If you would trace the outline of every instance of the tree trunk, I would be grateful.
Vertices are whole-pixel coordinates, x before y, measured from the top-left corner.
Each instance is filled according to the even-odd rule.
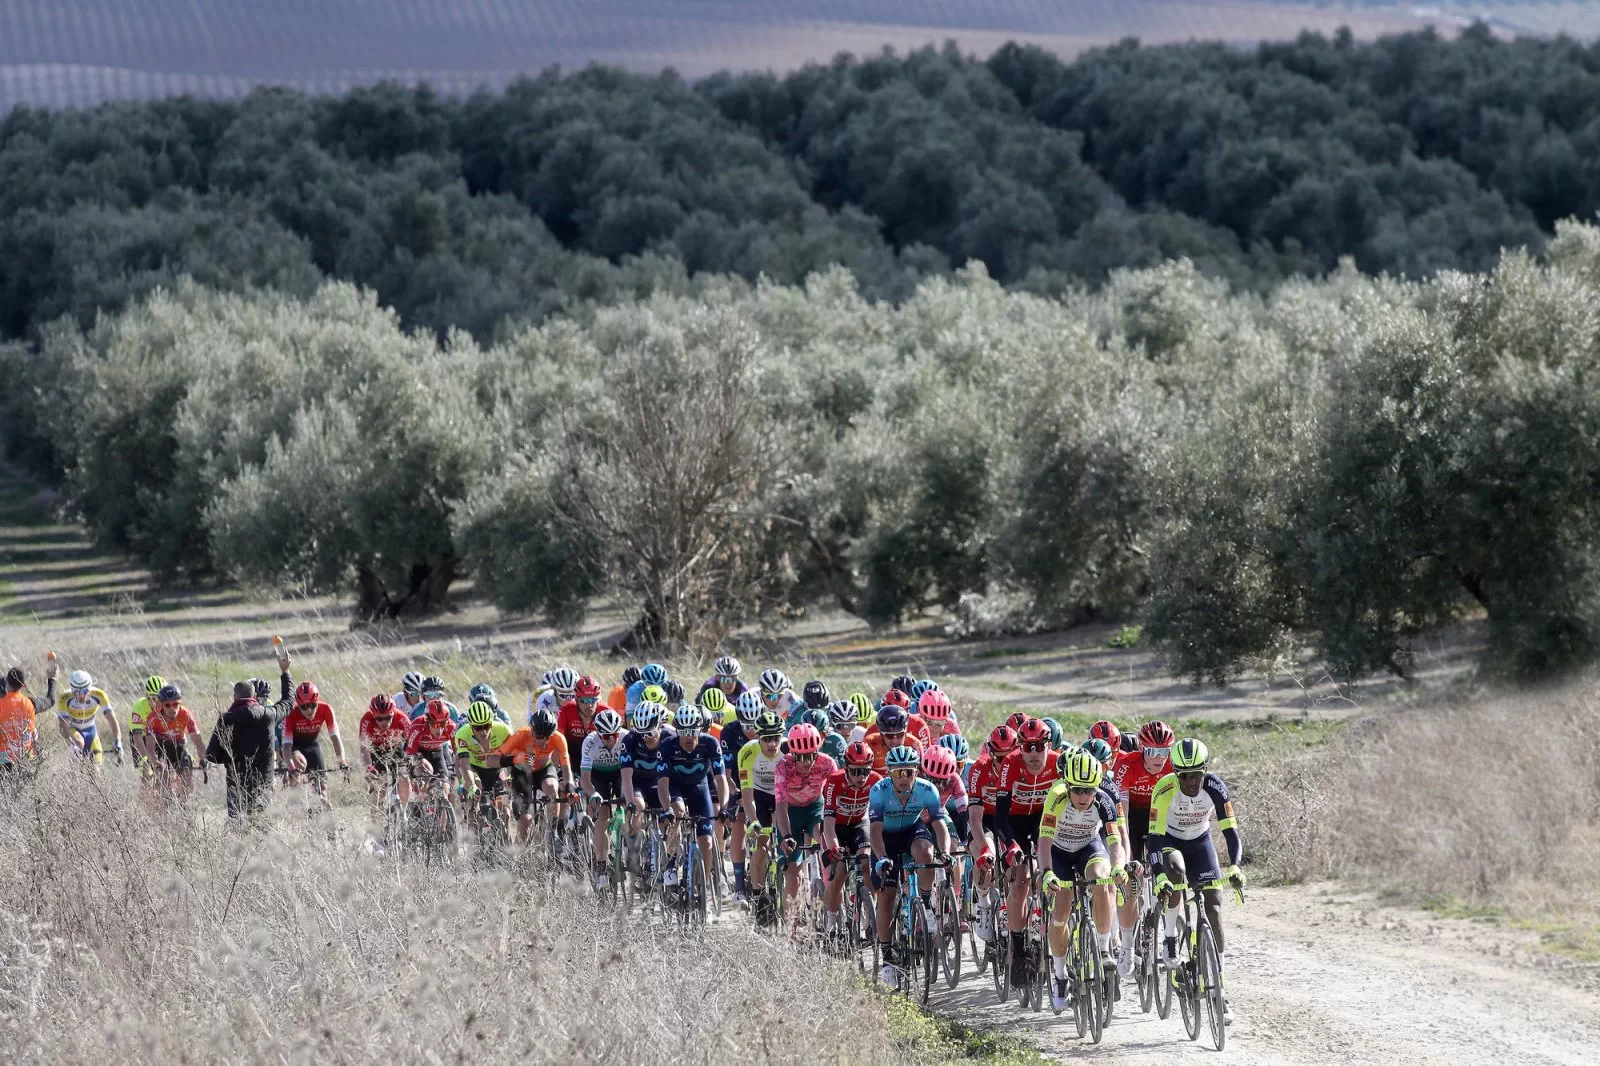
[[[362,624],[370,624],[393,616],[395,608],[381,582],[373,571],[364,566],[358,566],[356,572],[357,591],[356,622]]]

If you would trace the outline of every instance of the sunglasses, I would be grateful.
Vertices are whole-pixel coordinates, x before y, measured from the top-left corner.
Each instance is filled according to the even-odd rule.
[[[890,776],[900,776],[915,775],[918,771],[914,768],[896,768],[889,770]]]
[[[796,753],[794,757],[797,763],[809,764],[815,761],[817,757],[815,753]]]
[[[172,701],[162,701],[159,705],[162,710],[169,711],[173,711],[177,709],[181,706],[181,701],[174,700]]]
[[[778,700],[780,694],[776,693],[762,693],[761,697],[765,702],[774,703]]]
[[[684,728],[676,730],[680,739],[694,740],[698,740],[701,734],[701,730],[697,728]]]
[[[1022,750],[1031,753],[1039,753],[1046,750],[1047,744],[1043,742],[1031,742],[1022,744]]]
[[[1143,754],[1153,756],[1164,759],[1170,756],[1171,747],[1147,747],[1142,749]]]
[[[581,697],[575,701],[581,706],[593,707],[598,703],[599,697],[589,697],[585,698]]]
[[[869,776],[872,771],[870,767],[847,767],[845,772],[847,777],[854,778],[864,778]]]
[[[1069,791],[1072,796],[1089,796],[1096,793],[1098,789],[1094,788],[1070,787]]]
[[[491,729],[491,725],[473,725],[471,728],[474,733],[486,733]]]

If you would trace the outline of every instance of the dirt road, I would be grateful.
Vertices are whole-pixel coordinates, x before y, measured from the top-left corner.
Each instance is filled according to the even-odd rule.
[[[1441,919],[1377,905],[1371,898],[1327,888],[1253,889],[1245,907],[1228,906],[1225,918],[1231,934],[1226,976],[1235,1018],[1226,1053],[1219,1057],[1207,1042],[1188,1042],[1175,1008],[1166,1022],[1138,1012],[1136,994],[1129,988],[1099,1048],[1077,1039],[1068,1015],[1022,1014],[1013,1003],[997,1006],[988,974],[978,979],[969,954],[959,988],[936,991],[932,1006],[970,1025],[1001,1029],[1027,1038],[1053,1057],[1124,1063],[1163,1063],[1182,1060],[1258,1064],[1595,1063],[1600,1050],[1600,967],[1572,963],[1533,948],[1537,937],[1481,922]]]

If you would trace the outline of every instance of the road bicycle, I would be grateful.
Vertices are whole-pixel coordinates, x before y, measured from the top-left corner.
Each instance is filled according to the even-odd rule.
[[[1114,993],[1115,966],[1107,967],[1097,944],[1093,916],[1092,893],[1097,883],[1086,879],[1079,872],[1072,881],[1074,898],[1071,912],[1068,917],[1066,950],[1067,976],[1062,979],[1051,973],[1051,1008],[1058,1016],[1069,1007],[1073,1010],[1075,1028],[1080,1039],[1087,1033],[1094,1044],[1100,1043],[1105,1026],[1109,1023]],[[1046,878],[1048,892],[1058,881],[1052,876]]]
[[[405,815],[410,834],[406,852],[420,856],[426,866],[452,865],[458,854],[459,829],[457,808],[451,796],[449,775],[429,775],[411,778],[410,801],[412,810]]]
[[[944,865],[935,872],[931,896],[940,952],[940,963],[947,987],[953,991],[960,982],[963,945],[961,928],[962,914],[955,891],[950,882],[950,872],[958,860],[941,855]]]
[[[1203,891],[1224,888],[1228,883],[1219,879],[1204,883],[1190,883],[1183,886],[1182,909],[1179,915],[1175,960],[1170,969],[1169,978],[1173,996],[1178,1000],[1186,1032],[1191,1040],[1198,1040],[1204,1011],[1213,1042],[1219,1052],[1225,1049],[1227,1032],[1221,959],[1204,905]],[[1244,898],[1242,888],[1234,886],[1236,897],[1241,904]]]
[[[784,865],[794,865],[798,867],[796,900],[791,904],[779,877],[778,928],[789,927],[793,935],[807,943],[814,942],[822,929],[823,887],[819,844],[812,842],[797,844],[785,857]]]
[[[906,862],[899,865],[900,898],[892,935],[896,964],[897,990],[910,997],[914,988],[920,988],[917,998],[922,1005],[927,1003],[942,963],[942,939],[936,918],[926,897],[921,896],[919,873],[924,870],[935,871],[948,868],[949,860],[936,859],[931,863]]]
[[[686,815],[677,817],[678,831],[683,842],[683,856],[680,863],[676,902],[682,924],[686,927],[704,927],[709,917],[720,917],[721,909],[720,896],[709,873],[710,853],[702,850],[696,831],[696,819]]]
[[[773,839],[774,832],[771,827],[762,827],[759,822],[749,822],[746,827],[746,867],[748,875],[746,890],[757,928],[775,927],[778,920],[778,908],[782,893],[778,856],[775,852]],[[755,875],[758,845],[765,853],[764,871],[758,880]]]

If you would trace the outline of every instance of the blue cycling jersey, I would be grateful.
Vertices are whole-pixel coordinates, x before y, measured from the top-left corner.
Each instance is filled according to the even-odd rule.
[[[868,816],[870,822],[882,824],[886,832],[895,832],[911,828],[919,821],[931,823],[937,820],[949,822],[937,789],[927,779],[917,778],[909,793],[902,797],[897,793],[892,780],[886,777],[872,786],[868,800]]]
[[[644,682],[640,681],[634,683],[627,688],[625,694],[625,699],[626,709],[630,711],[641,701],[643,690],[647,687]]]
[[[654,785],[657,778],[667,770],[667,756],[669,747],[678,746],[676,732],[663,731],[658,746],[654,749],[646,748],[642,736],[636,732],[630,732],[624,737],[619,762],[620,768],[632,769],[635,787]]]
[[[705,783],[709,775],[722,772],[724,764],[720,745],[717,739],[707,734],[702,734],[693,748],[686,752],[677,737],[669,746],[663,743],[668,774],[672,783],[692,787]]]

